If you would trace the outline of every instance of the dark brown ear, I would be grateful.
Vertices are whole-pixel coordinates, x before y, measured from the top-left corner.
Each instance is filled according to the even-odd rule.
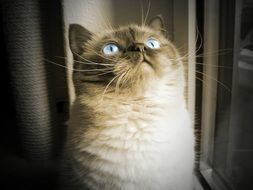
[[[69,29],[69,40],[70,48],[73,54],[75,53],[80,54],[84,51],[84,45],[90,38],[91,40],[91,35],[92,35],[90,31],[80,25],[76,24],[70,24]]]
[[[162,16],[161,14],[158,15],[152,18],[149,22],[149,26],[155,30],[159,31],[160,32],[163,34],[164,34],[166,30],[165,30],[163,17]]]

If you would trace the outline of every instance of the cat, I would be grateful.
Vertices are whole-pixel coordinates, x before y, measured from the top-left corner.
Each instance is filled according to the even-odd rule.
[[[114,29],[109,29],[95,34],[77,24],[71,24],[69,28],[69,41],[74,60],[73,80],[75,88],[76,98],[71,109],[64,158],[65,169],[69,180],[74,184],[72,189],[109,190],[193,190],[194,144],[194,134],[191,120],[186,107],[186,102],[184,94],[185,82],[182,59],[174,45],[167,39],[162,16],[157,14],[147,25],[138,25],[132,24]]]

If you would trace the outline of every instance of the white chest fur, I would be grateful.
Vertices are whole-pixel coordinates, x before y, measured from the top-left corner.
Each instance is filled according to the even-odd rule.
[[[75,130],[69,138],[71,142],[77,142],[70,145],[74,147],[72,154],[75,161],[75,169],[78,176],[83,178],[83,182],[92,189],[112,189],[138,190],[142,189],[163,190],[191,190],[191,185],[194,157],[194,138],[190,120],[187,112],[183,103],[179,104],[172,104],[164,102],[143,101],[145,102],[125,103],[110,103],[109,106],[102,106],[96,109],[100,111],[93,111],[89,114],[95,114],[91,122],[87,121],[89,117],[82,117],[82,113],[72,113],[72,118],[70,121],[70,130]],[[80,110],[80,106],[75,110]],[[74,140],[70,138],[80,138]]]

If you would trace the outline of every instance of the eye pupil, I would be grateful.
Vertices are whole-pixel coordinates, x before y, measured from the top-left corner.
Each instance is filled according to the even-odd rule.
[[[154,39],[149,39],[146,41],[146,45],[150,48],[152,49],[156,49],[160,48],[160,44],[159,41],[158,41]]]
[[[105,55],[113,55],[119,52],[119,49],[117,45],[112,43],[105,45],[103,49],[102,50]]]

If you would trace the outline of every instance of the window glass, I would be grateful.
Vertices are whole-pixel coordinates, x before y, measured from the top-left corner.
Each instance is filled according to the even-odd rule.
[[[221,46],[228,48],[232,47],[234,51],[224,56],[220,56],[219,62],[218,81],[223,85],[218,85],[217,94],[217,100],[216,115],[213,150],[212,177],[215,184],[217,180],[223,183],[226,189],[240,190],[245,189],[253,189],[253,163],[252,165],[253,159],[253,3],[249,1],[245,0],[240,5],[236,4],[235,9],[231,9],[230,11],[234,11],[235,21],[233,26],[235,31],[227,31],[225,35],[221,34],[222,39]],[[238,21],[236,17],[237,16],[236,11],[240,12],[240,18]],[[221,17],[221,27],[222,25],[224,20]],[[232,30],[229,28],[222,30]],[[239,28],[235,28],[238,24]],[[237,34],[239,38],[236,37]],[[227,89],[228,87],[231,91]]]

